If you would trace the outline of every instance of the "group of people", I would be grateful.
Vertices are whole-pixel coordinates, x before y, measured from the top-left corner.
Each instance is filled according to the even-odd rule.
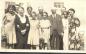
[[[9,45],[8,46],[8,48],[21,49],[43,49],[58,50],[68,50],[69,48],[69,39],[70,37],[68,36],[72,36],[71,32],[76,31],[76,28],[80,26],[80,22],[78,18],[75,18],[74,14],[75,12],[76,11],[72,8],[70,8],[69,10],[65,10],[67,9],[63,7],[63,10],[61,10],[61,15],[60,15],[56,13],[56,9],[51,9],[51,13],[53,13],[49,16],[47,12],[46,12],[41,8],[38,9],[39,13],[37,14],[34,10],[33,12],[33,8],[31,6],[27,7],[27,13],[28,13],[27,15],[23,13],[25,12],[25,11],[23,7],[19,6],[18,5],[17,9],[15,5],[9,5],[6,11],[5,17],[3,19],[2,34],[2,38],[3,44],[6,39],[7,44],[6,42],[5,44]]]

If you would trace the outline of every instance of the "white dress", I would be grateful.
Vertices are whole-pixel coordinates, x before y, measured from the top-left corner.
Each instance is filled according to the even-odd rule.
[[[39,21],[37,20],[30,20],[30,29],[28,37],[28,44],[35,45],[39,45],[39,31],[38,27],[39,25]]]
[[[40,38],[44,38],[45,43],[48,43],[49,42],[50,34],[50,27],[51,25],[49,20],[40,20],[40,24],[41,32],[40,36],[41,34]]]
[[[64,19],[62,19],[64,32],[63,37],[63,46],[64,50],[68,50],[68,44],[69,46],[68,41],[68,19],[62,18]]]
[[[6,16],[6,21],[4,22],[8,21],[10,21],[6,23],[8,24],[6,24],[4,29],[5,31],[5,33],[8,39],[8,43],[11,44],[17,43],[16,42],[16,38],[15,27],[14,23],[15,15],[13,16],[9,13],[7,13]]]

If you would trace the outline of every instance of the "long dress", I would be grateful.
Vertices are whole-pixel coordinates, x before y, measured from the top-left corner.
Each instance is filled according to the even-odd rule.
[[[28,40],[28,44],[35,45],[39,45],[39,21],[37,20],[30,20],[30,30]]]
[[[69,46],[68,41],[68,36],[69,30],[68,25],[69,27],[68,23],[69,25],[68,21],[69,20],[64,18],[62,19],[63,23],[63,27],[64,31],[63,38],[63,46],[64,50],[68,50],[68,44]]]
[[[20,20],[21,16],[20,18],[17,14],[16,16],[15,23],[16,36],[17,41],[16,39],[17,43],[16,48],[19,49],[26,49],[27,47],[28,34],[29,33],[30,25],[29,20],[27,16],[25,16],[26,20],[25,24],[24,22],[23,24]],[[23,35],[21,32],[22,30],[26,30],[26,31]]]
[[[69,50],[80,50],[81,45],[81,41],[79,37],[78,32],[77,30],[80,25],[80,20],[78,18],[74,17],[73,17],[69,19],[69,23],[70,27],[69,28]],[[78,23],[76,23],[77,20]]]
[[[11,15],[10,13],[7,13],[5,17],[6,18],[4,24],[5,22],[4,28],[5,32],[4,30],[6,37],[7,35],[7,40],[8,38],[7,42],[10,44],[12,44],[16,43],[16,38],[15,27],[14,23],[15,15]]]
[[[46,20],[42,20],[44,19],[40,20],[40,22],[41,34],[40,38],[43,38],[45,43],[48,43],[49,42],[50,34],[50,27],[51,25],[49,20],[48,19]]]

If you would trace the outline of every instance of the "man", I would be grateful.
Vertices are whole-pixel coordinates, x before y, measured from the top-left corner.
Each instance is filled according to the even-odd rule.
[[[40,6],[38,10],[39,12],[37,18],[38,16],[38,20],[41,20],[43,17],[43,8],[41,7]]]
[[[43,17],[43,8],[41,7],[38,8],[39,13],[38,13],[37,17],[39,21],[39,23],[40,24],[42,19]],[[42,49],[44,41],[45,40],[41,38],[42,34],[41,36],[41,28],[40,28],[39,29],[39,37],[40,35],[39,40],[39,48]],[[41,26],[39,25],[39,27]]]
[[[63,48],[62,35],[63,30],[62,19],[60,15],[56,14],[56,9],[52,9],[52,11],[51,9],[52,15],[50,15],[51,28],[50,31],[51,29],[50,35],[51,33],[50,42],[51,49],[56,50],[64,49]]]
[[[61,10],[61,15],[66,11],[66,7],[62,7]]]

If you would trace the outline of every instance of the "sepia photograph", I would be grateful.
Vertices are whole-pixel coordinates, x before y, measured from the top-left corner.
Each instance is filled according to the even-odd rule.
[[[41,50],[47,50],[45,51],[52,50],[59,50],[64,51],[68,50],[79,51],[85,51],[86,49],[86,42],[85,37],[86,39],[86,18],[85,20],[86,14],[86,8],[85,4],[86,0],[2,0],[4,1],[0,1],[0,14],[1,12],[0,19],[0,50],[9,49],[22,50],[20,49],[27,50],[36,50],[34,51]]]

